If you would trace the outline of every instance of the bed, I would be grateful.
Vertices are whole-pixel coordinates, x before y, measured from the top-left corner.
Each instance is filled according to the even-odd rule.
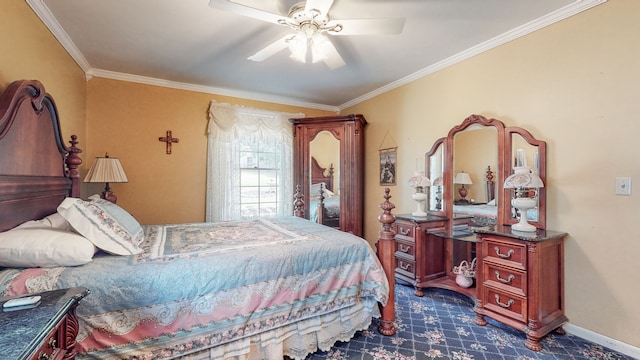
[[[79,167],[81,163],[77,137],[73,136],[68,147],[63,142],[54,101],[39,81],[18,81],[9,85],[0,98],[0,232],[0,295],[9,296],[79,286],[92,291],[78,306],[77,342],[71,352],[78,359],[225,359],[277,359],[286,356],[299,359],[318,349],[327,350],[337,341],[347,341],[359,330],[366,329],[391,296],[385,270],[365,239],[296,217],[265,218],[234,222],[182,224],[141,225],[124,209],[105,200],[79,200]],[[25,247],[13,244],[17,238],[30,243]],[[393,309],[383,308],[383,316]]]
[[[340,208],[340,198],[334,186],[334,168],[332,163],[328,168],[320,166],[317,160],[311,156],[311,170],[310,205],[309,209],[310,213],[310,220],[314,222],[323,224],[335,228],[339,228]]]
[[[495,225],[497,221],[497,208],[495,194],[495,189],[496,189],[493,170],[488,165],[485,177],[485,187],[487,203],[472,203],[468,202],[464,203],[454,202],[453,210],[455,214],[468,215],[472,215],[472,225],[477,226]]]

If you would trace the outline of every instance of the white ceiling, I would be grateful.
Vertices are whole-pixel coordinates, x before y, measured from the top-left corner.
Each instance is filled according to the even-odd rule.
[[[253,62],[245,58],[292,31],[287,28],[210,7],[207,0],[26,0],[89,77],[96,76],[335,111],[352,105],[585,10],[607,0],[335,0],[329,14],[332,19],[405,17],[406,21],[401,35],[367,36],[332,36],[331,40],[346,62],[345,66],[332,70],[323,63],[298,63],[289,58],[289,51],[285,50],[261,62]],[[236,0],[244,4],[284,15],[297,0]]]

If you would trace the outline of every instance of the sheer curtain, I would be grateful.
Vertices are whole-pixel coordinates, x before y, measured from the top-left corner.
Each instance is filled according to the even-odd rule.
[[[248,141],[255,143],[261,142],[272,145],[279,145],[281,152],[281,180],[278,185],[278,215],[291,215],[293,199],[292,162],[292,151],[293,145],[292,126],[287,119],[294,117],[304,117],[303,113],[284,113],[240,106],[223,103],[217,103],[214,99],[211,103],[209,111],[207,176],[206,209],[206,221],[221,221],[236,220],[241,218],[240,204],[240,160],[239,152],[241,143]]]

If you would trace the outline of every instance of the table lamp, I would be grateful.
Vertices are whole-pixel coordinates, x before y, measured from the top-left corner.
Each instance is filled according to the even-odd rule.
[[[542,179],[527,166],[514,167],[514,173],[505,179],[504,188],[515,189],[515,194],[511,201],[511,205],[515,208],[519,210],[519,222],[511,226],[512,230],[527,232],[534,232],[538,229],[533,225],[528,223],[528,216],[527,211],[537,206],[537,190],[544,186]]]
[[[126,183],[128,180],[122,166],[117,158],[112,158],[107,154],[103,157],[96,157],[93,162],[90,169],[83,182],[94,183],[99,183],[103,182],[106,184],[104,190],[101,194],[101,198],[108,200],[114,203],[117,203],[117,197],[110,191],[109,183]]]
[[[462,172],[457,173],[454,178],[454,184],[460,184],[462,185],[460,189],[459,188],[459,192],[461,199],[458,201],[465,203],[469,201],[466,198],[468,192],[464,185],[469,185],[473,184],[473,183],[468,173],[466,173],[462,171]]]
[[[424,188],[430,185],[430,181],[428,177],[426,177],[422,171],[416,171],[413,176],[409,180],[409,185],[414,188],[416,192],[412,195],[412,199],[417,202],[417,210],[412,213],[412,216],[418,218],[426,218],[427,214],[423,208],[423,203],[427,200],[427,195],[424,190]]]

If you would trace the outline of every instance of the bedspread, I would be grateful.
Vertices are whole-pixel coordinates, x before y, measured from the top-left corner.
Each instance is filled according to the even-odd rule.
[[[326,216],[329,218],[338,218],[340,215],[340,198],[337,196],[333,197],[325,198],[323,202],[325,208]],[[314,222],[318,222],[318,210],[319,200],[313,198],[310,203],[310,209],[309,207],[310,215],[310,220]]]
[[[283,217],[233,222],[145,226],[144,253],[131,256],[114,256],[98,253],[90,263],[76,267],[6,269],[0,272],[0,291],[4,296],[78,286],[88,287],[92,293],[83,300],[77,309],[80,325],[78,359],[137,358],[169,359],[209,348],[224,349],[220,358],[232,354],[245,354],[258,343],[282,343],[295,332],[299,335],[312,334],[319,348],[331,346],[335,340],[348,340],[355,331],[367,326],[377,311],[377,302],[385,304],[389,292],[387,280],[375,254],[364,239],[295,217]],[[336,325],[336,320],[342,328],[340,334],[321,334],[323,327]],[[315,348],[310,347],[292,352],[290,348],[283,350],[293,357],[302,357]]]

